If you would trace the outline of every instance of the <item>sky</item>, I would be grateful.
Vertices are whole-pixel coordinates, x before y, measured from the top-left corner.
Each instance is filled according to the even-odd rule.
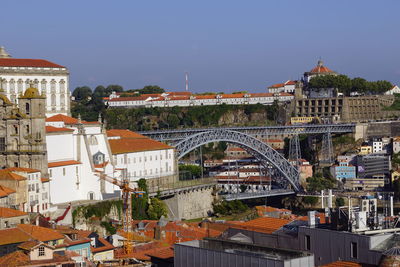
[[[338,0],[334,1],[312,0],[252,0],[248,1],[220,0],[183,1],[179,0],[128,0],[124,1],[80,0],[59,1],[49,0],[27,1],[1,0],[0,43],[14,58],[41,58],[66,66],[70,72],[70,89],[86,85],[94,88],[98,85],[120,84],[126,89],[141,88],[146,85],[158,85],[170,91],[182,91],[185,87],[185,72],[189,72],[189,87],[192,92],[219,91],[229,92],[243,90],[251,92],[264,92],[267,86],[291,79],[299,79],[302,74],[315,66],[320,57],[326,66],[340,73],[369,80],[388,80],[395,84],[400,84],[400,0]]]

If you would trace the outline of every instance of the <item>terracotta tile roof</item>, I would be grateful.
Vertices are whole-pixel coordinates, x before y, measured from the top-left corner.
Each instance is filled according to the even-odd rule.
[[[279,229],[283,226],[291,222],[290,220],[278,218],[268,217],[262,217],[239,224],[240,225],[247,227],[254,228],[254,231],[268,233],[272,233]]]
[[[68,128],[62,127],[46,126],[46,133],[61,132],[72,132],[75,130]]]
[[[2,185],[0,185],[0,197],[5,197],[16,192],[15,190],[9,188]]]
[[[103,238],[98,238],[98,241],[102,243],[104,246],[93,248],[95,247],[91,247],[91,252],[94,253],[101,252],[109,250],[113,250],[116,248],[106,240]]]
[[[145,254],[151,257],[155,257],[160,259],[164,259],[173,258],[174,256],[174,251],[172,247],[168,247],[164,248],[155,249],[152,251],[147,252],[147,253]]]
[[[20,172],[33,173],[40,172],[40,170],[31,168],[15,167],[11,167],[4,170],[15,171]]]
[[[0,207],[0,218],[8,218],[21,216],[28,215],[26,212],[21,211],[13,209],[2,207]]]
[[[283,83],[278,83],[280,84],[275,84],[270,86],[269,88],[279,88],[284,87],[285,84]]]
[[[17,228],[23,231],[33,237],[33,238],[43,242],[49,241],[53,240],[64,239],[64,236],[55,230],[39,226],[32,225],[26,224],[20,224],[16,226],[18,227]]]
[[[140,139],[124,138],[122,139],[110,139],[109,142],[111,148],[112,154],[119,154],[136,152],[145,151],[157,150],[172,149],[172,147],[158,141],[149,138],[145,139]]]
[[[6,229],[0,230],[0,246],[3,245],[19,243],[22,243],[32,239],[32,237],[26,233],[21,230],[17,228],[8,228],[10,229]]]
[[[41,177],[41,182],[43,183],[48,182],[51,180],[48,178]]]
[[[97,168],[103,168],[107,166],[109,162],[108,161],[98,164],[94,164],[94,167]]]
[[[62,114],[59,114],[46,118],[46,122],[64,122],[64,124],[78,124],[78,119],[68,116]],[[99,124],[99,122],[97,121],[88,122],[83,120],[81,120],[81,123],[86,124]]]
[[[22,251],[15,251],[13,252],[8,254],[0,258],[0,265],[1,267],[5,266],[9,267],[24,266],[50,266],[68,264],[74,264],[75,262],[67,257],[68,256],[63,256],[56,253],[53,254],[53,258],[48,260],[30,260],[30,258],[29,254]]]
[[[40,59],[26,59],[6,58],[0,58],[0,67],[28,67],[49,68],[64,68],[66,67],[51,62],[46,60]]]
[[[308,72],[312,73],[332,73],[333,71],[327,67],[326,67],[322,65],[317,65],[317,66],[313,68],[313,69]]]
[[[0,170],[0,180],[10,180],[21,181],[26,180],[26,178],[20,175],[16,174],[12,172],[7,169],[2,169],[4,170]]]
[[[41,242],[34,240],[29,240],[31,241],[27,241],[19,245],[18,248],[25,250],[30,250],[40,244],[41,244]]]
[[[144,139],[148,139],[148,137],[132,131],[123,129],[110,129],[112,130],[107,130],[107,136],[112,137],[129,138]]]
[[[337,262],[333,262],[322,266],[320,267],[362,267],[362,264],[357,263],[353,262],[345,261],[335,261]]]
[[[81,162],[74,160],[67,160],[69,161],[64,161],[52,162],[48,163],[48,168],[51,168],[64,166],[73,165],[82,164]]]

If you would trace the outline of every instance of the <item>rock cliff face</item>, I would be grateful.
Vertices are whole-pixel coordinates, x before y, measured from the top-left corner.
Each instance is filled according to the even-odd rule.
[[[267,124],[267,114],[266,112],[254,113],[246,114],[244,110],[242,109],[236,109],[238,110],[233,110],[228,112],[221,116],[219,120],[218,121],[218,125],[222,126],[247,125],[263,125]]]

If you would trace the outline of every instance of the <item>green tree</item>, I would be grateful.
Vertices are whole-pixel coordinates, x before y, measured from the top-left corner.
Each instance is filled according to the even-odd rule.
[[[336,207],[340,207],[345,205],[345,201],[344,200],[342,197],[337,197],[335,201]]]
[[[179,172],[181,173],[181,177],[186,180],[187,179],[197,178],[201,177],[201,166],[189,164],[181,165],[183,164],[179,165]]]
[[[167,120],[167,122],[170,128],[177,128],[179,126],[180,122],[179,117],[175,114],[169,114]]]
[[[90,97],[92,96],[92,91],[90,87],[86,86],[81,86],[83,87],[76,87],[72,94],[75,98],[76,101],[80,101],[85,100],[85,101]]]
[[[165,91],[164,89],[156,85],[146,85],[148,86],[144,86],[142,89],[136,90],[134,90],[141,94],[157,94],[164,93]]]
[[[109,85],[105,90],[106,93],[108,93],[108,96],[111,92],[115,91],[116,92],[123,92],[123,87],[119,85]]]
[[[103,86],[102,85],[98,85],[95,89],[93,93],[93,96],[96,97],[106,97],[110,95],[106,93],[106,88]]]
[[[335,183],[332,179],[323,177],[324,176],[320,173],[317,173],[312,177],[307,178],[307,190],[311,192],[318,192],[325,189],[329,189],[334,187]]]
[[[159,220],[161,216],[167,216],[167,209],[165,204],[163,201],[156,197],[155,197],[150,200],[150,204],[147,211],[148,217],[151,220]]]

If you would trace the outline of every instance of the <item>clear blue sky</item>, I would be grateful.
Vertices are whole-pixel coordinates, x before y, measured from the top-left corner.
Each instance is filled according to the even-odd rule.
[[[263,92],[268,85],[300,77],[304,71],[310,70],[321,56],[327,66],[334,70],[352,77],[363,77],[369,80],[386,79],[396,84],[400,83],[400,0],[339,0],[333,1],[311,0],[253,0],[249,1],[221,0],[182,1],[168,0],[133,0],[119,1],[81,0],[57,1],[51,0],[29,1],[1,0],[0,28],[1,26],[0,42],[15,58],[43,58],[69,67],[72,91],[76,86],[87,85],[93,87],[97,85],[120,84],[126,89],[139,88],[149,84],[155,84],[170,90],[184,90],[184,72],[188,71],[192,92],[248,90],[255,92]]]

